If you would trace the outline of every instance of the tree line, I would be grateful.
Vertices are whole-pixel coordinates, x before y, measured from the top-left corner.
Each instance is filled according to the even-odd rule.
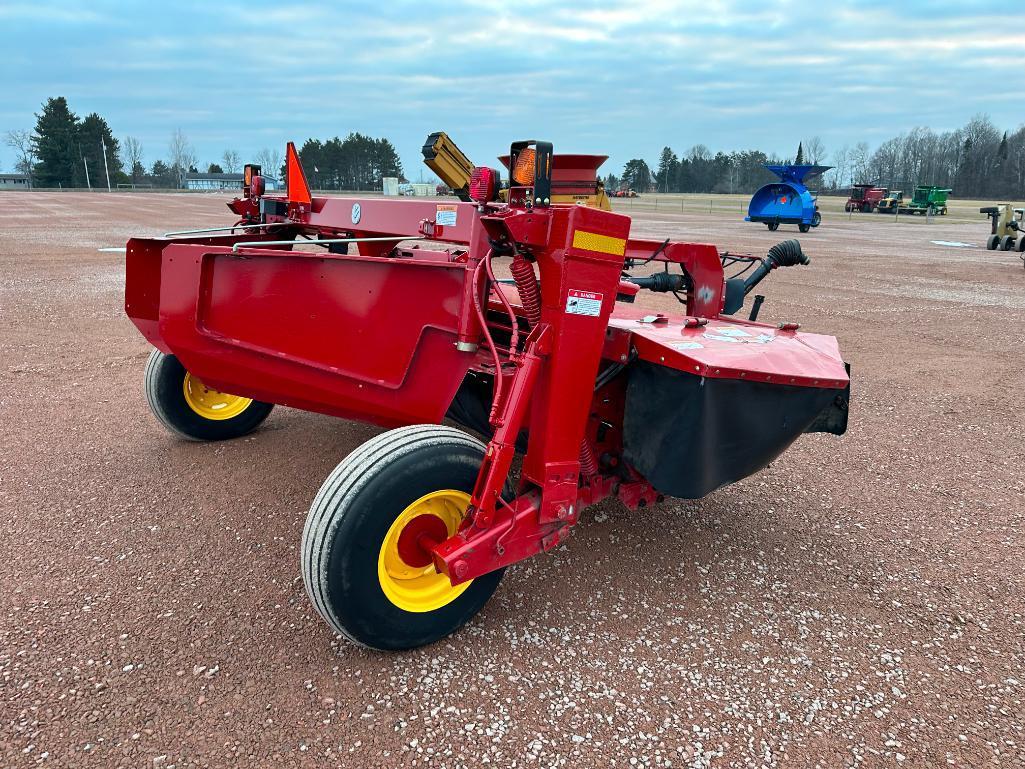
[[[81,119],[72,111],[65,97],[53,97],[43,103],[33,130],[17,129],[7,131],[3,141],[15,151],[15,172],[28,175],[35,187],[105,187],[109,176],[110,186],[131,185],[173,189],[184,188],[187,173],[241,173],[244,161],[236,150],[225,149],[218,161],[200,164],[194,147],[180,128],[172,132],[164,155],[145,165],[146,153],[141,141],[131,135],[117,140],[105,119],[95,112]],[[343,140],[336,137],[325,142],[310,139],[303,145],[302,161],[310,183],[321,188],[363,190],[380,189],[382,176],[402,176],[401,164],[394,146],[386,139],[376,139],[353,132]],[[260,165],[263,175],[279,180],[285,177],[281,150],[263,149],[250,161]]]
[[[639,191],[717,193],[750,193],[777,178],[763,167],[766,163],[802,162],[835,166],[820,178],[812,181],[811,186],[824,190],[845,191],[854,183],[869,183],[896,189],[910,190],[920,183],[952,188],[955,195],[966,198],[1021,199],[1025,196],[1025,124],[1012,132],[999,130],[986,115],[978,115],[960,129],[939,133],[921,126],[885,141],[872,153],[866,142],[842,146],[829,155],[819,136],[799,142],[797,153],[791,158],[783,158],[756,150],[714,154],[704,145],[698,144],[679,157],[668,145],[663,149],[653,169],[645,160],[637,158],[628,161],[620,175],[610,174],[604,180],[607,189],[631,188]]]
[[[331,190],[380,190],[383,177],[396,177],[405,182],[401,163],[395,148],[386,138],[376,139],[357,133],[351,133],[344,139],[336,137],[323,141],[311,138],[304,142],[299,152],[304,171],[310,184],[316,189]]]
[[[802,140],[792,160],[756,150],[714,153],[701,143],[679,155],[666,145],[653,165],[640,158],[630,159],[619,176],[610,173],[604,180],[608,190],[628,187],[641,191],[716,193],[749,193],[776,178],[764,168],[764,164],[798,161],[835,166],[811,186],[825,190],[844,191],[853,183],[868,183],[910,191],[917,183],[950,187],[958,197],[1017,199],[1025,198],[1025,124],[1013,131],[999,130],[986,115],[979,115],[957,130],[938,133],[922,126],[884,141],[873,153],[866,142],[842,146],[829,154],[818,136]],[[98,186],[126,184],[167,188],[184,188],[186,174],[200,171],[238,173],[243,169],[239,152],[227,148],[217,162],[200,164],[190,140],[179,128],[172,132],[165,154],[147,165],[142,143],[134,137],[116,138],[106,120],[94,111],[80,120],[63,97],[48,98],[37,115],[34,130],[7,130],[4,142],[16,151],[15,171],[28,175],[36,187],[75,187]],[[382,177],[393,176],[405,181],[397,151],[389,140],[351,133],[343,139],[337,136],[326,140],[309,138],[299,152],[308,180],[315,188],[333,190],[380,190]],[[260,164],[265,175],[282,180],[284,173],[280,150],[262,149],[252,161]]]

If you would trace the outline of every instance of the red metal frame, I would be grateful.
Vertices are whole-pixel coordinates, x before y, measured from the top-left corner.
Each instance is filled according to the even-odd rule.
[[[456,535],[432,547],[435,566],[457,584],[555,546],[566,538],[582,507],[614,495],[632,509],[655,502],[660,494],[622,459],[625,382],[613,376],[594,388],[600,372],[636,359],[703,376],[841,389],[849,383],[834,339],[720,316],[725,295],[723,267],[714,245],[629,239],[630,219],[621,214],[573,205],[488,204],[310,197],[292,146],[288,147],[289,195],[256,197],[250,192],[230,205],[242,224],[278,224],[275,228],[170,239],[132,239],[127,248],[126,311],[149,341],[180,358],[186,368],[217,389],[266,401],[392,426],[442,420],[467,372],[474,371],[494,381],[496,397],[491,410],[492,435],[464,523]],[[627,259],[681,267],[690,278],[684,313],[652,319],[629,305],[615,305],[618,292],[636,293],[638,287],[620,280]],[[524,429],[530,432],[515,499],[500,497]],[[519,290],[493,282],[493,258],[514,251]],[[304,239],[356,239],[356,253],[296,248]],[[732,327],[772,338],[774,344],[738,345],[716,332]],[[389,236],[430,240],[426,243],[362,241],[358,239]],[[541,304],[535,303],[528,272],[537,275]],[[514,187],[512,202],[530,198]]]

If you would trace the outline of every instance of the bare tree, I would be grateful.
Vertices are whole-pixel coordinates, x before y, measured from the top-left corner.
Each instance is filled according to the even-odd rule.
[[[859,183],[865,180],[870,174],[869,167],[869,145],[865,142],[858,142],[851,152],[850,159],[850,165],[852,177]],[[882,175],[877,173],[875,177],[879,178]]]
[[[226,173],[237,173],[241,166],[240,154],[237,151],[226,149],[222,156],[222,164]]]
[[[851,153],[848,145],[844,145],[834,153],[833,158],[834,169],[831,173],[831,187],[834,189],[840,189],[845,187],[850,183],[849,174],[849,161]]]
[[[263,148],[256,156],[256,162],[260,165],[263,175],[276,179],[281,174],[282,156],[280,150]]]
[[[185,187],[185,176],[189,168],[195,164],[196,160],[195,151],[182,130],[178,127],[172,134],[169,144],[169,157],[170,163],[177,176],[178,188]]]
[[[803,141],[804,162],[817,165],[825,160],[826,151],[821,139],[817,135]]]
[[[31,132],[23,129],[8,130],[4,137],[4,143],[16,152],[15,171],[31,177],[36,156]]]
[[[142,161],[144,154],[141,142],[135,137],[127,136],[123,141],[121,147],[123,151],[125,160],[130,171],[133,183],[138,183],[138,178],[140,169],[144,172],[142,165]]]

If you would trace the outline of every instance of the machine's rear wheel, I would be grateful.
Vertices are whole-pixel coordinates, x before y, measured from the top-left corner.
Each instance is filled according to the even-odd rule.
[[[144,376],[146,398],[153,413],[166,428],[184,438],[199,441],[212,441],[236,438],[250,433],[264,421],[273,409],[273,404],[220,392],[203,384],[201,380],[187,371],[176,356],[153,350],[147,362]]]
[[[429,644],[457,630],[478,612],[494,592],[502,576],[502,569],[456,586],[434,568],[429,548],[454,534],[463,519],[486,447],[473,437],[447,426],[418,425],[389,431],[367,441],[343,460],[324,482],[311,507],[302,537],[302,572],[308,595],[318,612],[336,632],[363,646],[383,650],[409,649]]]
[[[1009,251],[1013,249],[1015,245],[1015,240],[1014,236],[1009,235],[1005,235],[1001,240],[1000,246],[1001,250],[1005,251]]]
[[[779,222],[769,222],[768,221],[767,226],[770,231],[774,231],[778,230],[779,224]]]

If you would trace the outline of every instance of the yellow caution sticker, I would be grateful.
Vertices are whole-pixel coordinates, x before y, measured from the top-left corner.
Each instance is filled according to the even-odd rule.
[[[621,256],[625,255],[626,239],[619,238],[581,230],[574,231],[572,244],[574,248],[596,252]]]

